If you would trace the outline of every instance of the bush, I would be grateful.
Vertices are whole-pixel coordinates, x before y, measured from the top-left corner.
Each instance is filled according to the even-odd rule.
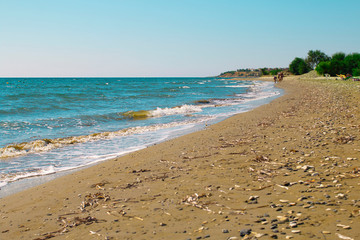
[[[352,75],[355,75],[354,70],[360,68],[360,54],[358,53],[352,53],[354,54],[350,54],[345,57],[343,62],[346,74],[347,73],[352,73]]]
[[[356,76],[360,76],[360,68],[356,68],[358,69],[353,69],[353,74],[351,75]]]
[[[261,74],[264,75],[268,75],[269,74],[269,70],[268,72],[266,68],[261,68],[260,71],[261,69]]]
[[[276,75],[283,70],[277,68],[275,69],[274,69],[270,71],[270,75]]]
[[[310,71],[311,69],[311,67],[306,63],[304,59],[296,57],[291,63],[289,66],[289,69],[293,74],[298,75],[304,74]]]

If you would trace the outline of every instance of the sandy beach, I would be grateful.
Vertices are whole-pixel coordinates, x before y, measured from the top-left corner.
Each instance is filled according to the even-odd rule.
[[[185,239],[360,239],[360,83],[352,82],[286,77],[277,87],[285,89],[286,94],[268,104],[208,127],[204,130],[161,143],[116,159],[110,160],[19,193],[0,199],[0,239]]]

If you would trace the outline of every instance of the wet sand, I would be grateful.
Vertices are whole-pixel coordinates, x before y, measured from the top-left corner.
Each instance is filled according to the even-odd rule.
[[[270,103],[243,114],[237,115],[201,131],[177,138],[71,174],[22,192],[0,199],[0,239],[196,239],[360,239],[360,83],[351,82],[287,78],[277,86],[285,89],[286,94]]]

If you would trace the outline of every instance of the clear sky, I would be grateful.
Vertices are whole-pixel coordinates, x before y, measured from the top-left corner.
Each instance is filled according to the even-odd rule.
[[[360,0],[354,0],[235,0],[0,0],[0,77],[28,76],[108,76],[120,77],[183,76],[213,76],[225,71],[243,68],[276,67],[287,67],[295,57],[306,57],[308,51],[318,49],[329,55],[342,51],[346,53],[360,52]]]

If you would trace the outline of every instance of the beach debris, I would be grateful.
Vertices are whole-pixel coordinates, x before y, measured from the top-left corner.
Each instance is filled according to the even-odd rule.
[[[355,137],[351,136],[344,136],[336,138],[332,141],[335,143],[342,144],[346,144],[351,142],[354,141]]]
[[[211,196],[211,193],[205,194],[207,193],[198,194],[196,193],[190,196],[186,196],[181,202],[186,205],[189,205],[205,210],[205,211],[214,212],[211,210],[206,206],[204,205],[208,204],[201,201],[198,201],[202,198],[206,198]]]
[[[150,172],[150,170],[148,169],[142,169],[138,170],[133,170],[128,173],[137,173]]]
[[[288,187],[281,185],[277,184],[275,185],[281,188],[283,188],[287,190],[290,189]]]
[[[46,240],[68,232],[69,232],[69,229],[85,224],[85,225],[89,225],[93,223],[104,222],[105,220],[100,221],[94,217],[88,216],[83,218],[78,216],[68,219],[66,217],[62,217],[60,216],[57,220],[62,223],[63,226],[58,230],[52,232],[48,232],[40,235],[42,236],[35,239],[33,240]]]
[[[248,200],[245,201],[246,203],[251,204],[257,204],[258,202],[258,200],[259,196],[250,196]]]
[[[338,233],[335,234],[341,239],[348,240],[354,240],[354,238],[348,237]]]
[[[344,229],[351,229],[351,227],[347,225],[339,224],[335,225],[338,227],[340,227]]]
[[[101,181],[103,182],[96,183],[91,185],[90,187],[92,188],[103,189],[102,187],[106,185],[106,184],[110,184],[109,183],[108,181]]]
[[[267,157],[262,155],[257,155],[253,161],[259,163],[264,162],[268,162],[271,160]]]
[[[83,224],[88,225],[89,225],[95,222],[100,222],[94,217],[89,216],[82,218],[77,216],[69,220],[63,217],[60,217],[58,220],[62,222],[65,225],[62,227],[67,228],[72,228]]]
[[[239,238],[235,236],[234,236],[227,238],[227,240],[238,240]]]
[[[84,199],[81,204],[80,209],[81,211],[85,211],[86,209],[86,207],[90,207],[94,208],[98,206],[99,200],[101,200],[105,202],[111,199],[110,196],[104,193],[98,192],[99,193],[91,194],[87,194],[84,198]]]

